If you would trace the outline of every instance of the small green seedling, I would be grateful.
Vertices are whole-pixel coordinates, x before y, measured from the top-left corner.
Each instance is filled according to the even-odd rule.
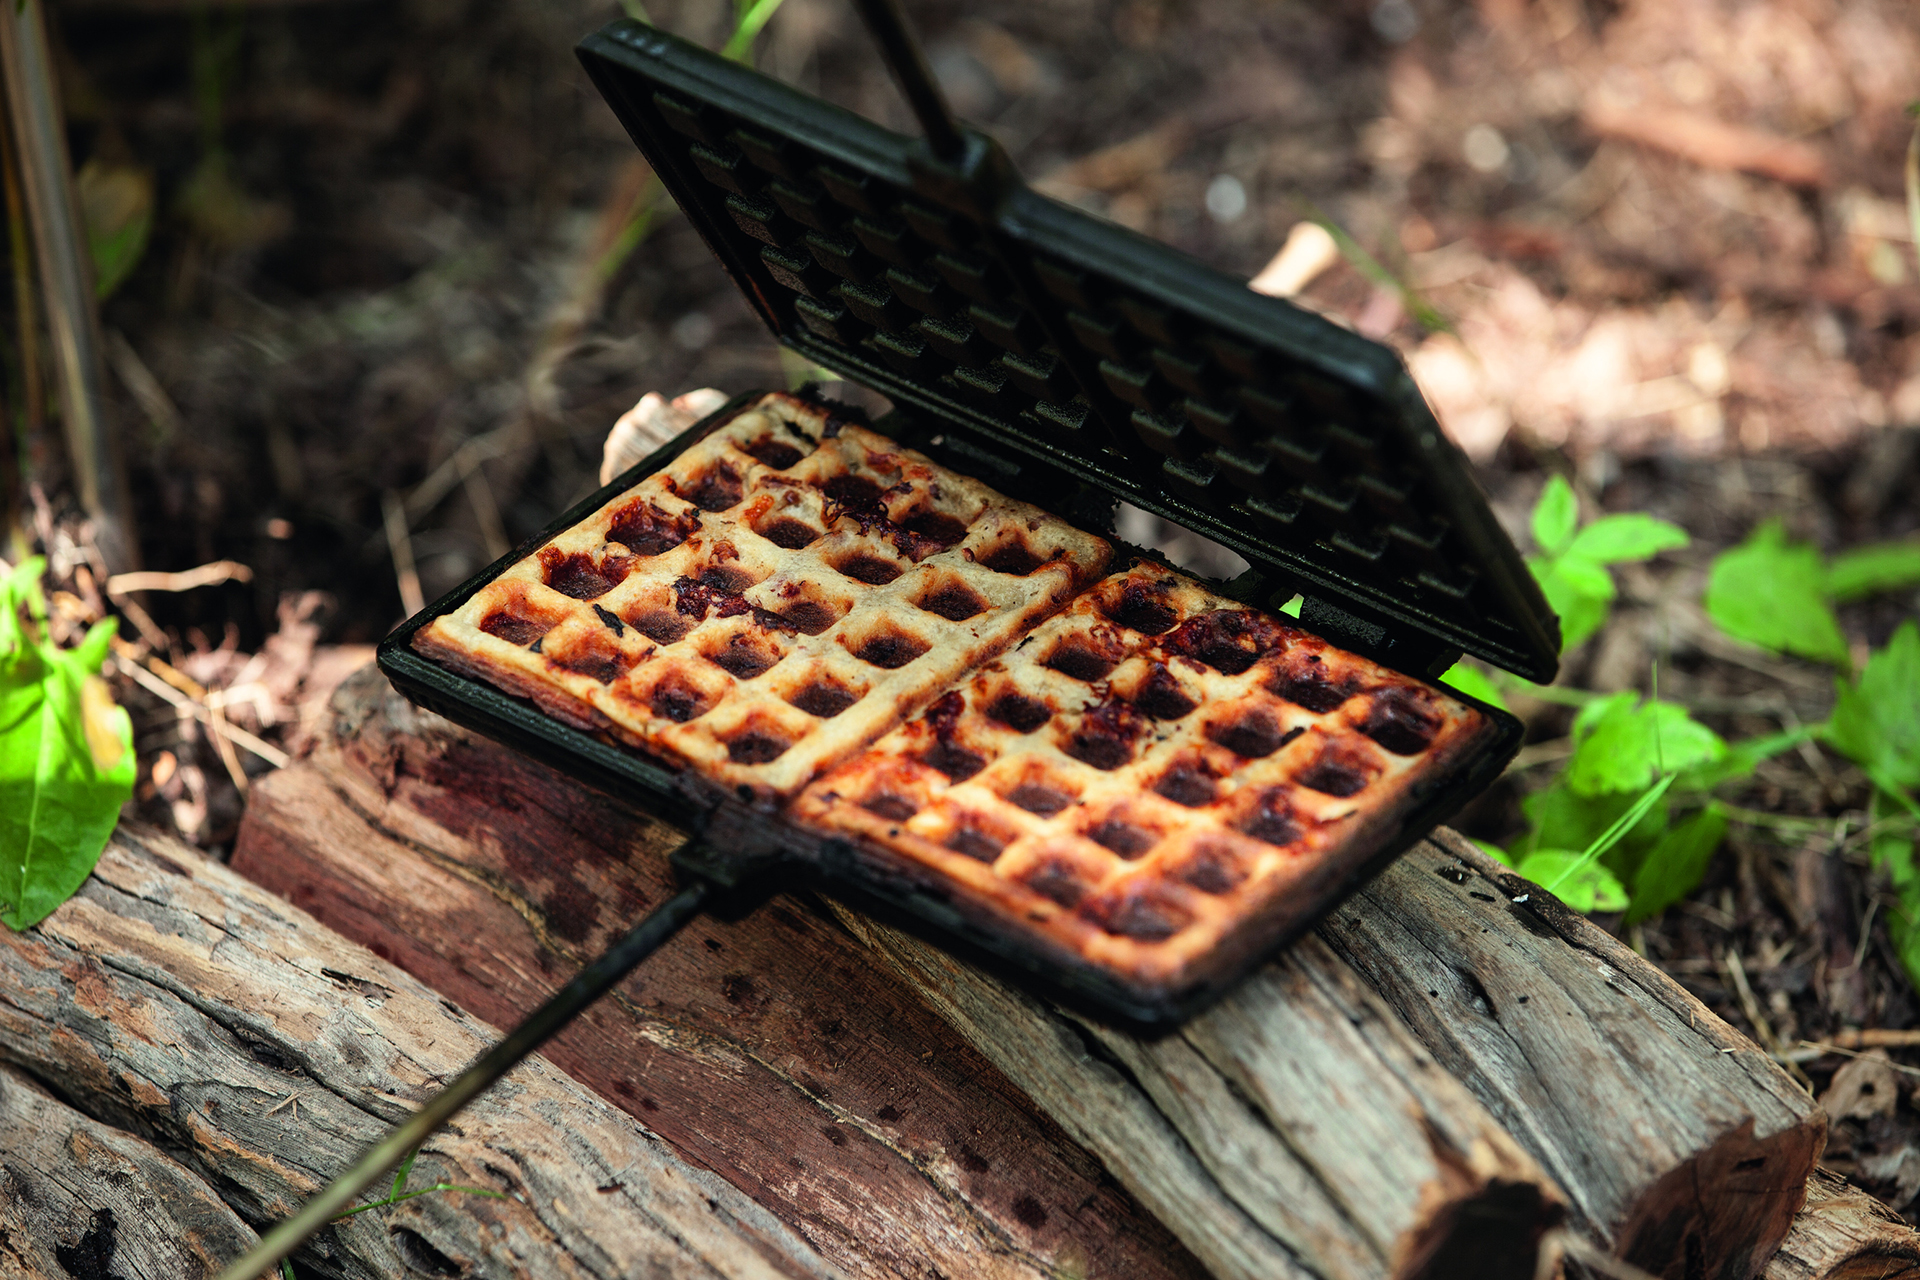
[[[100,673],[116,627],[112,620],[95,625],[76,648],[62,651],[46,634],[46,607],[40,584],[45,561],[32,557],[0,577],[0,922],[18,931],[35,925],[80,888],[98,860],[132,790],[136,772],[130,720],[125,710],[116,705]]]
[[[444,1182],[421,1188],[409,1190],[407,1186],[411,1171],[419,1153],[417,1149],[408,1155],[397,1169],[388,1195],[382,1199],[358,1206],[339,1215],[332,1221],[341,1222],[368,1211],[393,1205],[417,1197],[440,1192],[460,1192],[492,1198],[506,1199],[502,1193],[485,1188]]]
[[[1535,507],[1531,523],[1538,554],[1527,561],[1548,602],[1561,619],[1563,654],[1588,638],[1604,624],[1616,592],[1610,565],[1647,560],[1659,553],[1688,546],[1689,536],[1676,525],[1639,513],[1607,515],[1580,527],[1578,520],[1578,502],[1570,484],[1558,474],[1548,481]]]

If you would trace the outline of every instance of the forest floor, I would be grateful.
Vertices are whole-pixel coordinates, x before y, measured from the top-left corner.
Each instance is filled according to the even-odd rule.
[[[1824,719],[1835,698],[1829,669],[1728,645],[1697,609],[1709,560],[1768,516],[1829,551],[1920,531],[1920,286],[1901,190],[1920,13],[1894,0],[913,0],[932,61],[959,112],[997,136],[1036,185],[1244,278],[1256,274],[1307,215],[1331,218],[1446,323],[1430,330],[1401,289],[1334,260],[1298,300],[1401,350],[1523,550],[1529,509],[1550,473],[1570,476],[1588,512],[1647,511],[1686,528],[1693,545],[1626,572],[1610,622],[1564,662],[1560,684],[1603,691],[1659,686],[1729,737]],[[163,570],[236,560],[251,577],[157,599],[150,647],[180,675],[169,696],[121,679],[139,737],[138,812],[217,852],[231,846],[246,783],[404,611],[396,544],[431,601],[594,487],[603,437],[642,392],[787,386],[792,371],[689,225],[651,197],[642,163],[573,60],[572,43],[620,10],[579,0],[397,0],[203,7],[163,0],[67,0],[54,8],[75,157],[99,206],[151,212],[148,245],[105,306],[114,408],[127,445],[144,566]],[[1840,757],[1812,744],[1762,766],[1737,803],[1800,823],[1736,822],[1698,890],[1629,939],[1728,1019],[1794,1064],[1838,1114],[1827,1162],[1909,1214],[1920,1196],[1920,1002],[1888,942],[1888,896],[1859,837],[1869,784]],[[902,130],[909,118],[841,0],[787,0],[757,45],[760,68]],[[1458,823],[1496,842],[1515,833],[1519,798],[1564,756],[1571,712],[1521,699],[1530,744],[1518,767]],[[99,606],[63,489],[56,438],[44,428],[25,441],[30,471],[50,497],[22,515],[81,604]],[[1917,607],[1911,590],[1840,611],[1855,654],[1882,644]],[[733,20],[720,0],[647,0],[654,21],[713,47]],[[265,740],[266,756],[204,732],[183,699]],[[1893,1107],[1859,1090],[1875,1072],[1900,1087]]]

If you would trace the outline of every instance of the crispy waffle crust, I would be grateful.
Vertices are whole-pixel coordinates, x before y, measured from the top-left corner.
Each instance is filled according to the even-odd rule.
[[[546,714],[577,728],[604,733],[764,804],[778,802],[882,735],[1061,607],[1106,568],[1107,543],[794,396],[774,393],[736,414],[675,459],[505,571],[460,607],[417,632],[412,647],[437,662],[534,701]]]
[[[1490,718],[1424,682],[1386,669],[1144,563],[1105,579],[999,659],[986,664],[914,719],[809,787],[791,808],[797,822],[847,837],[861,878],[943,896],[979,929],[1023,939],[1031,957],[1045,964],[1104,971],[1144,1003],[1176,1000],[1223,978],[1318,914],[1400,830],[1410,812],[1452,780],[1498,733]]]

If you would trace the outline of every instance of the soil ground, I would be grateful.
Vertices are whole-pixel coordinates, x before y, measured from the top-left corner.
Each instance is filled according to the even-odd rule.
[[[1693,546],[1625,574],[1612,622],[1566,662],[1562,684],[1643,690],[1659,657],[1662,689],[1732,736],[1825,717],[1834,692],[1825,670],[1727,646],[1695,609],[1708,560],[1769,515],[1830,550],[1920,530],[1920,287],[1901,191],[1920,14],[1899,0],[917,0],[909,5],[957,110],[994,133],[1038,185],[1242,278],[1259,271],[1307,214],[1331,217],[1446,322],[1430,331],[1400,293],[1342,260],[1315,276],[1300,301],[1401,349],[1523,549],[1527,511],[1549,473],[1573,476],[1589,512],[1648,510],[1690,530]],[[252,579],[156,599],[151,646],[240,727],[284,746],[327,685],[403,614],[386,512],[398,504],[424,598],[434,598],[592,488],[607,428],[642,392],[786,385],[793,373],[685,220],[658,208],[630,256],[617,245],[651,198],[633,149],[572,60],[571,43],[620,11],[578,0],[397,0],[198,6],[171,0],[66,0],[54,7],[75,162],[152,184],[152,237],[104,311],[145,566],[173,570],[226,558],[251,566]],[[1855,1030],[1899,1033],[1920,1025],[1920,1003],[1887,943],[1887,898],[1858,839],[1868,786],[1838,757],[1812,747],[1764,766],[1737,803],[1772,819],[1737,823],[1699,890],[1630,940],[1831,1096],[1837,1122],[1827,1162],[1910,1214],[1920,1193],[1920,1050],[1893,1042],[1885,1067]],[[122,679],[139,728],[140,812],[215,850],[230,843],[255,755],[222,747],[168,700]],[[762,69],[900,129],[909,118],[843,3],[787,0],[757,46]],[[46,499],[25,514],[80,613],[99,606],[51,429],[31,424],[21,447]],[[1521,766],[1461,819],[1472,835],[1512,834],[1519,797],[1564,755],[1567,711],[1524,703],[1531,741]],[[719,0],[647,0],[653,20],[712,47],[732,20]],[[1914,592],[1844,609],[1842,623],[1860,653],[1917,611]],[[487,457],[456,483],[450,458]]]

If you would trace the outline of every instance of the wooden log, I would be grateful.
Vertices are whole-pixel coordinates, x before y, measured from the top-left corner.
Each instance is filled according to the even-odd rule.
[[[1568,1191],[1578,1230],[1656,1276],[1740,1280],[1759,1274],[1788,1232],[1825,1139],[1825,1113],[1765,1052],[1611,935],[1490,859],[1458,834],[1442,828],[1331,915],[1320,933],[1386,1000],[1445,1068],[1457,1076]]]
[[[1050,1119],[908,991],[875,970],[858,945],[810,898],[781,895],[740,921],[699,920],[547,1047],[549,1058],[796,1228],[832,1263],[855,1275],[1039,1277],[1078,1272],[1168,1280],[1199,1275],[1199,1264]],[[513,1023],[669,890],[665,856],[681,836],[659,822],[404,702],[372,668],[344,684],[301,763],[255,781],[233,866],[497,1024]]]
[[[130,1280],[201,1280],[251,1247],[257,1237],[203,1180],[141,1139],[92,1120],[50,1097],[38,1084],[17,1070],[0,1067],[0,1276],[60,1280],[73,1276],[118,1276]]]
[[[890,1237],[908,1239],[947,1275],[975,1266],[954,1242],[977,1238],[982,1218],[1012,1238],[1002,1268],[1036,1254],[1056,1265],[1078,1256],[1092,1273],[1153,1274],[1194,1265],[1066,1135],[1080,1139],[1218,1275],[1365,1278],[1418,1274],[1480,1237],[1506,1244],[1478,1275],[1532,1275],[1534,1244],[1559,1202],[1536,1168],[1322,948],[1311,977],[1263,986],[1260,1000],[1210,1022],[1211,1036],[1167,1042],[1159,1067],[1124,1060],[1133,1049],[993,984],[1010,1011],[994,1028],[1044,1046],[1013,1057],[942,1001],[948,980],[986,982],[927,948],[942,976],[906,987],[871,963],[877,926],[845,914],[855,938],[793,898],[734,924],[702,927],[649,962],[619,1002],[601,1006],[549,1050],[557,1063],[645,1116],[651,1126],[794,1222],[841,1265],[906,1265],[904,1252],[881,1254]],[[256,784],[234,864],[500,1022],[525,1008],[664,888],[663,853],[674,837],[640,814],[406,704],[371,673],[342,686],[331,731],[318,736],[305,762]],[[792,1172],[764,1149],[767,1131],[787,1133],[807,1169]],[[874,1210],[838,1245],[829,1233],[863,1197]],[[911,1179],[876,1156],[883,1149],[914,1161]],[[845,1139],[837,1148],[812,1141],[830,1119]],[[1109,1197],[1090,1221],[1088,1196]]]
[[[1088,1147],[1221,1277],[1532,1277],[1543,1231],[1559,1216],[1560,1195],[1506,1134],[1421,1050],[1387,1010],[1326,948],[1310,937],[1177,1032],[1151,1040],[1060,1010],[971,967],[913,936],[842,909],[848,928]]]
[[[1766,1280],[1920,1280],[1920,1235],[1873,1197],[1853,1187],[1838,1176],[1820,1168],[1808,1183],[1806,1201],[1787,1238],[1765,1270]]]
[[[223,867],[168,839],[122,826],[79,895],[26,933],[0,932],[0,1057],[50,1081],[92,1118],[131,1131],[174,1155],[256,1227],[285,1215],[494,1039],[497,1033],[422,984]],[[408,1273],[569,1280],[582,1276],[710,1273],[768,1278],[838,1275],[799,1236],[720,1179],[687,1165],[645,1128],[537,1058],[523,1065],[421,1149],[414,1184],[449,1182],[489,1188],[506,1198],[439,1192],[329,1226],[295,1259],[298,1275],[373,1280]],[[117,1254],[112,1271],[66,1268],[83,1280],[132,1270]]]

